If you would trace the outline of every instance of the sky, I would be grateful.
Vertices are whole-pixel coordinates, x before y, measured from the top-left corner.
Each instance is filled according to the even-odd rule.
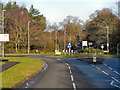
[[[120,1],[118,0],[11,0],[12,1],[16,1],[18,5],[23,5],[29,10],[30,7],[32,3],[35,9],[36,7],[40,12],[40,13],[44,15],[49,22],[52,23],[57,22],[55,23],[61,22],[67,17],[65,16],[70,16],[68,15],[79,17],[79,19],[84,20],[82,21],[87,21],[85,20],[89,19],[89,15],[92,13],[94,13],[94,11],[98,10],[102,10],[104,8],[108,8],[116,10],[117,7],[116,2]],[[2,2],[2,3],[6,4],[9,0],[1,0]]]

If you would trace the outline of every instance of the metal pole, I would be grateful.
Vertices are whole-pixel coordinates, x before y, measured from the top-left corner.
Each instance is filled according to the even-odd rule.
[[[119,55],[119,44],[117,44],[117,55]]]
[[[107,53],[108,55],[109,45],[109,32],[108,28],[109,30],[108,26],[106,26],[107,30]]]
[[[57,49],[57,29],[56,31],[56,51]]]
[[[65,25],[64,34],[64,52],[66,52],[66,27]],[[66,56],[66,53],[65,54]]]
[[[71,44],[71,33],[70,35],[70,46]],[[69,54],[71,50],[71,49],[70,47]]]
[[[4,12],[7,10],[3,10],[2,13],[2,32],[4,35]],[[2,57],[4,57],[4,40],[3,42],[2,53]]]
[[[30,51],[29,39],[29,25],[30,21],[28,21],[28,55]]]

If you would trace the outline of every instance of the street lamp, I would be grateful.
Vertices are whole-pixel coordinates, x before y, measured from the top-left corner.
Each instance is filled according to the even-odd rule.
[[[66,28],[65,26],[64,33],[64,51],[65,53],[66,45]]]
[[[4,35],[4,12],[7,10],[2,10],[2,32]],[[2,54],[3,52],[2,57],[4,57],[4,42],[3,40],[3,45]]]
[[[109,30],[108,26],[106,26],[107,32],[107,55],[109,51],[109,32],[108,28]]]
[[[30,51],[29,39],[29,29],[30,21],[28,21],[28,55]]]
[[[119,46],[120,44],[117,44],[117,55],[119,55]]]

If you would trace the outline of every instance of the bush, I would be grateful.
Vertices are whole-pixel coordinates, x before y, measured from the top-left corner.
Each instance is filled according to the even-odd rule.
[[[99,49],[95,49],[92,47],[88,48],[90,49],[82,49],[77,52],[80,53],[103,53],[103,51]]]

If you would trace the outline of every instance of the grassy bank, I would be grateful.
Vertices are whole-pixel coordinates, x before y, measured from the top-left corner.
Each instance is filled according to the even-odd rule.
[[[28,53],[30,54],[26,53],[22,53],[12,54],[14,53],[4,54],[7,55],[35,55],[48,54],[54,54],[54,52],[45,52],[47,53],[42,52],[40,53]]]
[[[16,65],[1,73],[0,72],[0,76],[2,73],[2,88],[10,88],[27,79],[28,78],[29,78],[33,75],[42,70],[42,69],[45,65],[46,64],[42,61],[38,59],[27,58],[15,57],[6,57],[1,59],[7,59],[11,62],[20,62],[20,63]]]
[[[0,66],[6,63],[4,62],[0,62]]]
[[[77,55],[69,55],[71,56],[67,55],[47,55],[47,57],[78,57],[91,58],[93,57],[93,54],[81,54]],[[107,54],[109,55],[105,54],[97,54],[96,57],[99,58],[118,58],[118,56],[116,55],[111,55]]]

